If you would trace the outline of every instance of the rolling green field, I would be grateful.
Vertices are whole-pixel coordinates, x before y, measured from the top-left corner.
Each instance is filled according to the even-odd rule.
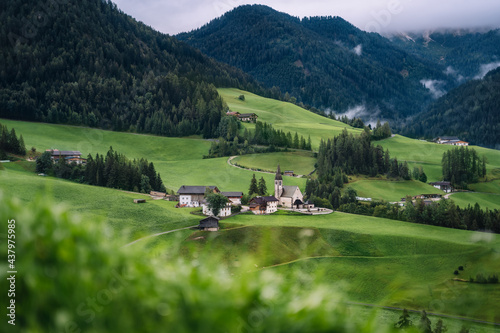
[[[115,232],[124,233],[131,241],[154,233],[177,229],[198,224],[200,217],[190,214],[191,209],[174,209],[176,203],[162,200],[151,200],[149,196],[124,192],[112,189],[80,184],[50,177],[41,177],[30,171],[34,163],[25,162],[5,163],[5,169],[0,172],[0,190],[10,197],[15,197],[24,202],[31,202],[38,195],[48,195],[53,197],[55,202],[60,202],[70,208],[72,212],[82,215],[82,223],[92,223],[96,220],[104,220]],[[147,204],[134,204],[132,199],[141,198],[147,199]]]
[[[489,181],[491,182],[473,184],[469,185],[469,188],[474,191],[478,192],[491,193],[495,193],[500,194],[500,180]]]
[[[314,165],[316,162],[316,158],[314,158],[312,153],[304,151],[299,151],[295,152],[284,152],[280,153],[258,154],[244,155],[236,157],[232,162],[248,168],[257,169],[268,171],[275,171],[279,162],[282,171],[291,170],[298,175],[308,175],[315,169]]]
[[[395,181],[373,180],[359,180],[348,184],[348,186],[356,190],[359,196],[364,197],[383,200],[393,202],[399,201],[407,196],[407,195],[414,196],[422,194],[444,194],[444,192],[429,185],[418,181]]]
[[[453,281],[453,271],[459,266],[465,266],[464,270],[459,277],[466,279],[480,272],[500,272],[500,238],[496,235],[449,229],[339,213],[324,216],[262,216],[240,215],[224,222],[246,225],[245,229],[232,229],[222,232],[214,238],[210,246],[229,249],[230,259],[236,260],[241,245],[242,251],[258,253],[259,262],[254,263],[259,267],[272,267],[285,275],[289,265],[299,265],[305,272],[322,270],[326,281],[346,284],[344,288],[352,300],[381,305],[431,310],[440,313],[446,313],[498,322],[500,318],[498,303],[500,299],[500,285],[479,285]]]
[[[416,309],[431,309],[437,312],[500,322],[498,303],[500,299],[500,286],[485,286],[452,281],[454,269],[462,265],[467,269],[459,276],[466,279],[478,273],[491,274],[500,272],[500,237],[494,235],[406,223],[383,219],[338,213],[325,216],[298,216],[286,215],[264,216],[240,215],[224,221],[224,228],[220,233],[208,234],[188,230],[144,240],[151,250],[150,254],[155,255],[155,244],[171,243],[173,238],[185,240],[184,244],[223,253],[227,262],[237,262],[239,257],[247,253],[256,254],[256,269],[270,269],[278,271],[286,277],[289,267],[298,266],[305,272],[321,271],[326,282],[341,285],[351,301]],[[182,184],[214,184],[227,191],[247,191],[252,172],[228,166],[227,158],[201,159],[211,143],[195,138],[165,138],[67,126],[28,123],[0,120],[3,124],[16,128],[17,133],[23,134],[27,147],[35,146],[40,151],[48,148],[78,149],[85,153],[105,153],[109,145],[132,158],[145,157],[154,162],[166,185],[175,190]],[[143,205],[133,204],[132,200],[140,195],[104,188],[94,187],[35,175],[33,162],[4,163],[0,172],[0,190],[25,202],[32,201],[36,195],[52,195],[56,202],[61,202],[82,216],[82,223],[92,223],[103,218],[112,230],[124,234],[131,241],[156,233],[197,225],[201,217],[190,214],[191,209],[174,209],[175,203],[149,200]],[[359,179],[351,184],[361,196],[397,200],[408,194],[435,193],[437,189],[418,182],[394,182]],[[239,157],[241,164],[269,165],[272,170],[278,160],[284,169],[309,170],[315,161],[307,152],[293,152]],[[285,184],[304,186],[306,180],[286,177]],[[274,175],[257,174],[266,178],[268,188],[272,188]],[[488,201],[488,195],[473,196],[464,200]],[[392,319],[396,314],[391,312],[385,316]],[[478,328],[478,332],[491,330]]]
[[[292,132],[297,131],[299,135],[305,136],[312,135],[313,149],[317,149],[320,140],[336,136],[345,128],[354,133],[360,133],[359,129],[352,128],[343,123],[319,116],[292,104],[265,98],[243,91],[235,89],[218,89],[219,93],[224,99],[232,111],[237,111],[241,113],[247,113],[252,112],[258,115],[260,120],[271,123],[277,128]],[[408,138],[397,135],[393,137],[373,143],[382,146],[390,151],[392,157],[396,157],[400,161],[407,160],[411,171],[415,167],[422,167],[428,178],[428,182],[438,181],[442,180],[441,161],[443,153],[453,147]],[[394,188],[394,186],[381,179],[378,185],[376,180],[373,184],[360,184],[352,186],[360,188],[361,196],[382,198],[386,200],[396,200],[399,195],[433,193],[432,189],[423,188],[419,185],[414,189],[410,188],[407,194],[405,191],[407,187],[399,185],[395,187],[397,194],[392,194],[386,189]],[[488,179],[497,178],[500,167],[500,151],[473,146],[480,155],[486,155],[488,162],[487,168],[489,172]],[[250,167],[270,170],[274,169],[268,160],[275,164],[276,158],[274,154],[265,154],[251,161],[246,157],[241,157],[239,164]],[[500,181],[472,185],[471,188],[477,191],[493,193],[500,193]],[[306,159],[296,158],[296,163],[303,165],[308,163]],[[242,93],[245,97],[245,102],[237,99]],[[419,192],[415,189],[426,190],[425,192]],[[375,195],[368,194],[374,190]],[[254,125],[244,125],[250,128]]]
[[[428,177],[429,182],[442,180],[441,162],[443,153],[448,150],[455,147],[432,143],[408,138],[397,135],[395,137],[375,142],[389,150],[392,157],[397,157],[399,161],[406,160],[409,164],[411,171],[414,166],[422,166]],[[480,156],[484,155],[487,159],[487,168],[490,173],[495,169],[500,169],[500,150],[487,149],[475,146],[471,146],[478,152]]]
[[[500,195],[489,194],[485,193],[456,193],[451,196],[451,198],[459,207],[466,208],[470,203],[472,206],[477,202],[483,209],[487,208],[491,210],[496,209],[500,210]]]
[[[248,191],[252,172],[233,167],[227,164],[227,158],[203,159],[203,155],[207,154],[211,143],[205,140],[189,138],[171,138],[115,132],[70,126],[15,121],[0,119],[0,123],[15,128],[18,134],[22,134],[27,148],[34,146],[39,152],[46,149],[75,150],[80,150],[84,157],[88,154],[105,154],[111,146],[131,159],[147,158],[150,162],[154,162],[156,170],[160,173],[166,187],[176,192],[181,185],[216,185],[223,191]],[[288,177],[285,185],[295,185],[305,188],[305,179],[300,179]],[[274,182],[274,175],[262,174],[268,185]]]
[[[256,113],[258,116],[258,120],[272,124],[275,128],[293,133],[297,132],[306,138],[310,135],[311,137],[313,149],[318,149],[321,139],[332,138],[340,133],[345,128],[354,133],[360,133],[361,129],[356,129],[341,122],[320,116],[293,104],[289,103],[261,97],[248,92],[230,88],[217,90],[227,104],[231,111],[243,113]],[[238,96],[245,95],[245,101],[238,100]],[[249,125],[250,129],[253,126]]]

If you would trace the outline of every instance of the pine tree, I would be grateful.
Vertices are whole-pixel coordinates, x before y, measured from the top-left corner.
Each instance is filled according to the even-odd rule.
[[[250,185],[248,194],[251,196],[254,194],[258,194],[259,192],[259,191],[255,174],[253,174]]]
[[[267,188],[265,180],[263,177],[261,177],[258,183],[258,194],[262,196],[265,196],[267,193]]]
[[[446,326],[444,326],[443,322],[440,318],[436,324],[436,327],[433,333],[444,333],[448,331]]]
[[[425,310],[423,310],[420,318],[418,327],[422,333],[432,333],[431,322],[429,318],[428,319],[427,314]]]
[[[18,154],[23,156],[26,155],[26,149],[24,141],[22,134],[21,134],[19,139],[19,143]]]
[[[403,309],[403,313],[402,314],[399,318],[399,320],[395,325],[396,328],[403,329],[407,328],[411,326],[412,326],[412,322],[410,318],[410,316],[407,310],[408,309]]]

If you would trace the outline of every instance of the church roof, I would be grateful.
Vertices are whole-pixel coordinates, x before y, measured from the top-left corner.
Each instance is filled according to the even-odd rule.
[[[293,197],[293,196],[295,192],[298,188],[298,186],[283,186],[283,192],[281,196],[282,197]]]
[[[281,170],[280,169],[280,165],[278,164],[277,172],[276,173],[275,180],[282,180]]]

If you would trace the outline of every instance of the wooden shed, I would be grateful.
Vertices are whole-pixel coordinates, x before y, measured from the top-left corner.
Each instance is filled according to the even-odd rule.
[[[210,231],[214,232],[215,231],[219,231],[220,228],[219,223],[220,219],[214,216],[210,216],[200,221],[200,223],[198,227],[198,229],[205,231]]]
[[[146,203],[146,199],[134,199],[134,203],[138,204],[142,203]]]

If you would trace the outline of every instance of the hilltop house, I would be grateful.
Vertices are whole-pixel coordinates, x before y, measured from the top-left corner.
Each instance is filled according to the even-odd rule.
[[[452,187],[450,182],[443,181],[441,182],[436,182],[428,183],[431,185],[438,189],[439,189],[445,192],[446,193],[450,193],[453,191],[453,187]]]
[[[279,200],[273,196],[267,196],[265,197],[256,197],[251,200],[249,204],[250,209],[253,213],[257,215],[270,214],[276,212]]]
[[[433,140],[437,143],[440,144],[459,146],[468,146],[469,144],[470,143],[461,140],[457,137],[453,136],[442,136],[444,137],[439,137]]]
[[[52,152],[51,153],[51,159],[54,163],[59,161],[60,158],[64,158],[68,164],[72,163],[81,164],[86,164],[87,160],[81,157],[81,155],[82,155],[80,151],[61,151],[57,149],[47,149],[46,151]]]
[[[205,199],[205,194],[208,189],[213,193],[220,193],[219,189],[215,186],[188,186],[182,185],[177,192],[179,196],[179,205],[182,207],[198,207],[202,205],[202,203]]]
[[[212,216],[210,216],[206,218],[202,220],[201,220],[198,226],[198,229],[205,231],[217,231],[220,229],[219,222],[219,218]]]
[[[283,186],[283,181],[281,173],[279,163],[275,177],[275,193],[274,197],[278,199],[279,203],[277,204],[284,207],[289,208],[297,207],[298,208],[303,205],[303,196],[298,186]]]
[[[237,205],[241,205],[241,200],[243,196],[243,192],[222,192],[221,194],[227,197],[231,204]]]
[[[256,122],[256,121],[258,117],[255,113],[244,113],[246,114],[241,114],[237,115],[237,116],[240,121],[247,122]]]

